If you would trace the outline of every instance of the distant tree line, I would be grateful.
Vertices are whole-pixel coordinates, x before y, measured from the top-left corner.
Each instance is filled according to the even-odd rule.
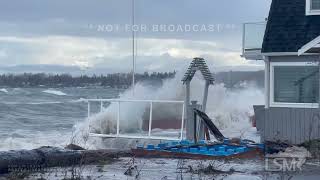
[[[68,74],[57,74],[35,73],[25,73],[23,74],[4,74],[0,75],[0,87],[38,87],[42,86],[49,87],[79,87],[96,86],[100,86],[118,88],[127,88],[131,86],[132,80],[132,73],[116,73],[104,75],[86,75],[72,76]],[[227,88],[235,88],[240,83],[245,81],[255,83],[258,87],[263,88],[264,86],[264,71],[230,71],[226,72],[219,72],[215,74],[216,83],[224,83]],[[142,82],[151,84],[156,85],[161,85],[164,79],[169,79],[175,77],[176,72],[157,72],[149,73],[145,72],[145,73],[135,75],[136,82]]]
[[[0,75],[0,86],[5,87],[39,87],[43,86],[48,87],[77,87],[96,86],[100,86],[118,88],[128,88],[132,83],[132,73],[118,73],[103,75],[97,75],[87,76],[89,75],[72,76],[68,74],[57,74],[35,73],[37,74],[29,73],[25,73],[23,74],[4,74]],[[146,81],[147,82],[161,84],[164,79],[174,78],[176,72],[156,72],[150,73],[146,72],[141,74],[135,74],[135,78],[136,82]]]

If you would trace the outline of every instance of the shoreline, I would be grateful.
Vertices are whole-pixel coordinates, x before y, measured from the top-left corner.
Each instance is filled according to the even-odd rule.
[[[20,155],[23,156],[30,155],[29,162],[36,163],[32,166],[24,166],[24,169],[18,166],[11,166],[8,172],[0,174],[0,179],[4,178],[41,179],[104,179],[108,178],[117,179],[134,179],[138,177],[141,179],[147,179],[153,177],[152,179],[171,179],[180,177],[185,178],[197,177],[208,178],[214,177],[218,179],[221,178],[235,178],[239,177],[247,179],[275,179],[280,178],[291,179],[303,179],[306,177],[320,177],[320,161],[310,158],[307,159],[300,170],[290,171],[269,171],[265,169],[266,159],[257,158],[249,159],[234,159],[228,160],[224,159],[214,160],[194,160],[188,159],[138,158],[134,157],[132,153],[127,150],[114,149],[92,150],[71,150],[48,146],[32,150],[13,150],[4,152],[0,152],[0,172],[3,165],[5,155],[12,158],[13,153],[21,152]],[[19,162],[21,166],[27,161],[21,161],[21,157],[16,157],[14,161],[6,161],[9,162]]]

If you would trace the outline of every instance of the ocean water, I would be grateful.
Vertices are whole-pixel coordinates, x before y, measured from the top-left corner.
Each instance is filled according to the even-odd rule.
[[[87,98],[117,98],[119,94],[123,90],[107,88],[57,88],[53,89],[43,88],[6,88],[0,90],[0,150],[17,149],[30,149],[45,145],[59,146],[63,146],[70,143],[74,125],[85,120],[87,115],[87,104],[81,100]]]
[[[89,121],[91,129],[105,133],[109,133],[115,130],[117,110],[117,103],[105,104],[102,112],[100,112],[100,103],[91,104],[92,117],[87,118],[87,103],[82,100],[86,98],[111,98],[132,99],[175,100],[184,100],[185,87],[181,82],[181,76],[177,75],[174,79],[166,80],[161,87],[155,87],[140,83],[136,84],[134,89],[123,90],[108,88],[57,88],[53,89],[43,88],[6,88],[0,89],[0,150],[23,149],[30,149],[48,145],[53,146],[63,147],[71,143],[75,143],[88,148],[122,148],[133,144],[133,140],[124,140],[120,141],[113,139],[87,138]],[[210,87],[206,112],[223,133],[227,137],[235,137],[246,138],[259,141],[259,136],[255,128],[252,128],[249,119],[253,112],[252,105],[257,104],[263,104],[264,95],[262,89],[258,89],[255,85],[248,83],[241,83],[238,88],[232,89],[226,89],[223,84],[217,84]],[[121,132],[132,133],[142,133],[142,120],[148,111],[149,103],[121,103],[120,126]],[[170,119],[183,111],[181,107],[169,105],[161,106],[154,103],[154,116],[158,115],[162,119]],[[204,83],[200,75],[196,74],[191,86],[191,99],[200,102],[202,101]],[[155,129],[152,131],[159,134],[166,134],[179,135],[178,131]]]

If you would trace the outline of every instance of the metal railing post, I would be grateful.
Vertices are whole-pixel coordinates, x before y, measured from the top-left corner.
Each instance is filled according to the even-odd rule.
[[[90,136],[97,137],[121,138],[125,138],[144,139],[150,139],[169,140],[173,140],[178,141],[183,139],[184,135],[184,129],[186,113],[186,105],[184,101],[164,100],[136,100],[114,99],[86,99],[86,100],[88,104],[89,132]],[[153,103],[165,103],[182,104],[181,126],[180,133],[178,130],[178,134],[181,136],[177,138],[168,137],[156,136],[152,136],[152,132],[153,110]],[[150,109],[148,129],[148,135],[128,135],[122,134],[121,136],[120,130],[121,106],[121,102],[128,102],[145,103],[149,103],[150,105]],[[90,123],[91,111],[91,102],[100,102],[100,111],[102,112],[104,108],[104,106],[103,108],[104,102],[109,102],[118,103],[116,125],[116,134],[111,133],[109,134],[103,134],[103,121],[100,121],[101,134],[95,133],[90,133],[90,128],[91,121]]]
[[[152,124],[152,116],[153,108],[153,104],[154,103],[150,102],[150,110],[149,123],[149,127],[148,136],[150,137],[151,136]]]
[[[183,140],[183,136],[184,124],[184,119],[185,109],[185,105],[183,102],[182,109],[182,115],[181,126],[180,139]]]
[[[91,127],[90,114],[90,102],[88,99],[87,104],[88,102],[87,106],[88,110],[88,116],[87,114],[88,118],[87,116],[88,120],[88,133],[90,136]]]
[[[120,126],[120,101],[118,101],[118,106],[117,119],[117,136],[119,136],[120,132],[120,128],[119,130]]]
[[[88,118],[90,118],[90,101],[88,101]]]
[[[100,132],[102,135],[103,131],[102,119],[99,119],[100,127]],[[100,101],[100,113],[103,112],[103,101]]]
[[[104,111],[103,110],[103,101],[100,101],[100,112]]]

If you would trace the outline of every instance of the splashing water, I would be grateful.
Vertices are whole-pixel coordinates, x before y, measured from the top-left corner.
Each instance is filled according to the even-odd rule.
[[[217,84],[210,87],[206,111],[209,116],[222,132],[228,137],[242,136],[245,131],[252,130],[249,118],[253,113],[252,105],[263,104],[264,100],[264,97],[262,89],[258,89],[254,84],[248,84],[244,83],[241,87],[231,90],[225,88],[223,84]],[[134,96],[131,88],[120,95],[120,99],[159,100],[184,100],[185,88],[181,81],[182,77],[182,74],[177,74],[174,79],[166,80],[160,88],[157,88],[139,83],[135,85],[135,92]],[[111,103],[104,111],[96,114],[91,117],[84,122],[75,126],[75,134],[83,133],[84,131],[88,132],[89,122],[90,121],[91,132],[100,133],[106,133],[104,134],[116,133],[116,124],[118,107],[118,103]],[[150,105],[146,103],[124,103],[121,107],[120,130],[126,133],[141,132],[143,118],[144,114]],[[196,100],[202,103],[203,89],[205,83],[200,76],[197,72],[191,84],[191,100]],[[173,112],[177,112],[176,109],[168,108],[162,108],[166,106],[154,106],[154,111],[158,111],[158,114],[161,114],[161,119],[169,119],[175,116]]]

